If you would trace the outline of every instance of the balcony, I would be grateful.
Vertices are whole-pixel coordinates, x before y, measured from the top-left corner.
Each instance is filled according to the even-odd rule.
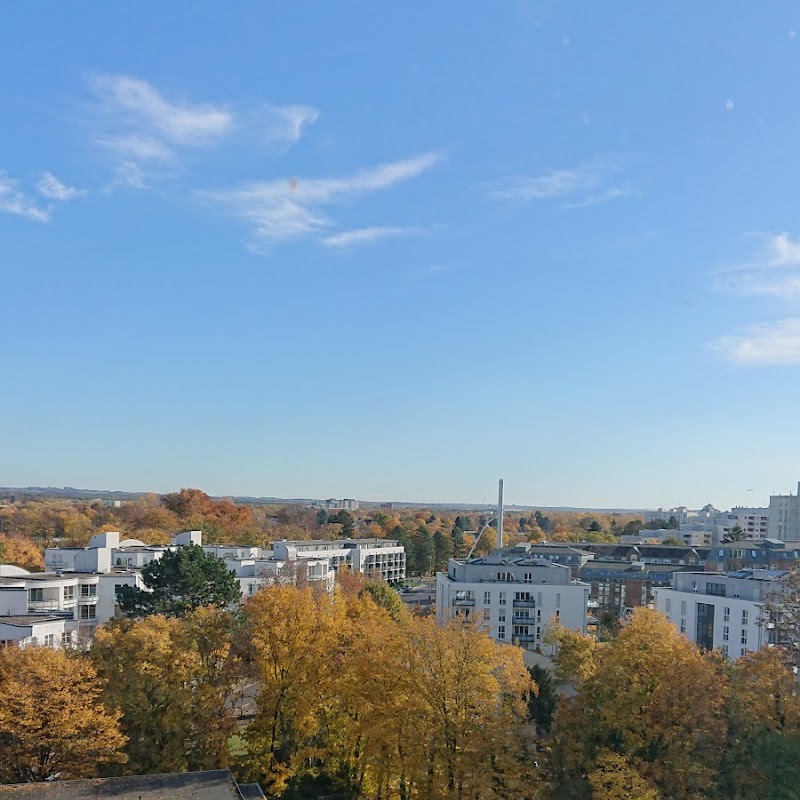
[[[513,599],[513,607],[518,608],[536,608],[536,603],[534,599],[527,600]]]
[[[536,636],[532,634],[522,634],[513,637],[513,640],[523,643],[530,643],[536,641]]]
[[[95,594],[91,596],[80,596],[77,601],[82,605],[96,605],[98,601],[98,598]]]
[[[475,598],[453,598],[453,605],[457,607],[475,607]]]
[[[29,600],[27,604],[28,611],[38,611],[49,610],[56,611],[61,610],[60,602],[58,598],[50,598],[52,599],[34,600]]]

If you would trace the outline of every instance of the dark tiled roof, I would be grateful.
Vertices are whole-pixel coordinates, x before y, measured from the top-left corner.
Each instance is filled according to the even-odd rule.
[[[112,798],[116,800],[242,800],[242,795],[229,770],[212,771],[175,774],[135,776],[85,780],[65,781],[0,786],[0,798],[27,800],[79,800],[101,798]],[[248,797],[259,797],[256,793]]]

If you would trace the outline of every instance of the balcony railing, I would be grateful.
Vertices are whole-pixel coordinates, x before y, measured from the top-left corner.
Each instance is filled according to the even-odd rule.
[[[536,604],[535,600],[531,599],[530,600],[514,599],[513,602],[513,606],[517,608],[535,608]]]
[[[535,635],[531,634],[522,634],[513,637],[514,640],[525,643],[537,641]]]
[[[475,598],[455,598],[453,601],[453,605],[459,607],[475,607]]]
[[[60,610],[61,607],[59,598],[50,598],[52,599],[34,600],[28,600],[28,611],[37,610]]]
[[[83,605],[96,605],[98,601],[96,594],[91,596],[81,596],[78,598],[78,602]]]

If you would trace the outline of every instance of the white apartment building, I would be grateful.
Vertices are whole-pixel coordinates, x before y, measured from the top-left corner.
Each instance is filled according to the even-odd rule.
[[[310,559],[327,559],[334,573],[344,564],[354,571],[393,584],[406,578],[406,563],[404,547],[396,540],[372,538],[362,539],[279,541],[272,544],[270,555],[279,562],[292,562]]]
[[[710,546],[722,542],[726,532],[724,526],[700,522],[691,522],[689,523],[681,523],[678,529],[643,529],[636,535],[624,535],[619,538],[622,543],[636,543],[644,541],[651,541],[662,542],[667,539],[673,538],[681,541],[688,546],[694,547],[701,546]]]
[[[723,525],[727,534],[732,528],[738,525],[749,539],[764,539],[769,537],[769,509],[762,507],[734,507],[730,511],[721,513],[718,523]]]
[[[93,535],[87,548],[46,548],[44,573],[30,573],[18,567],[0,565],[0,643],[39,644],[54,646],[83,643],[91,639],[95,626],[113,619],[118,613],[116,595],[123,584],[145,589],[141,576],[142,568],[168,551],[190,544],[203,546],[204,551],[222,559],[238,579],[243,596],[248,597],[267,585],[312,583],[332,591],[336,572],[343,564],[358,572],[392,583],[405,579],[405,550],[396,540],[360,539],[317,541],[277,542],[269,549],[238,545],[202,545],[201,531],[187,531],[173,536],[170,545],[147,545],[136,539],[121,540],[118,531]]]
[[[718,649],[727,658],[733,660],[771,643],[770,634],[774,629],[763,611],[763,605],[768,596],[780,591],[782,578],[788,574],[784,571],[750,569],[730,573],[682,572],[674,573],[672,587],[654,589],[654,607],[665,614],[681,633],[706,650]]]
[[[557,620],[564,626],[582,633],[586,632],[589,585],[572,579],[570,567],[530,557],[508,557],[493,555],[464,561],[449,559],[447,573],[437,573],[437,622],[442,626],[450,619],[458,616],[477,618],[492,638],[505,643],[516,643],[528,650],[540,649],[549,654],[551,649],[542,642],[549,620]]]
[[[122,585],[142,586],[140,576],[136,572],[112,570],[106,573],[64,572],[30,573],[17,567],[11,575],[8,567],[4,565],[0,579],[0,622],[5,624],[0,637],[3,641],[17,640],[23,643],[33,636],[37,641],[33,643],[54,646],[81,643],[90,640],[96,625],[111,619],[116,615],[116,595]]]
[[[683,506],[671,508],[660,508],[653,510],[647,510],[643,512],[643,522],[646,524],[660,519],[669,522],[673,517],[679,525],[690,523],[706,521],[710,521],[716,518],[721,512],[711,504],[708,504],[701,509],[689,509]]]

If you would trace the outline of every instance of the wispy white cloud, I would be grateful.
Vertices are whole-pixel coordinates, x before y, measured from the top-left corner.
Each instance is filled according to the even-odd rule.
[[[573,202],[565,202],[560,205],[565,209],[576,209],[583,208],[607,202],[612,200],[630,197],[637,194],[630,189],[618,187],[613,187],[593,195],[591,195],[582,200]]]
[[[613,164],[594,161],[567,168],[550,170],[532,177],[517,177],[489,185],[490,194],[494,199],[517,201],[540,201],[564,198],[561,208],[576,209],[634,195],[631,190],[610,184],[617,169]]]
[[[735,294],[750,295],[768,295],[789,297],[800,293],[800,240],[794,239],[788,232],[758,232],[750,235],[760,240],[761,246],[753,258],[748,261],[718,271],[713,280],[713,286],[716,291]]]
[[[52,172],[44,172],[35,187],[41,195],[49,199],[61,202],[72,200],[87,194],[86,190],[68,186],[62,182]]]
[[[290,146],[296,143],[302,136],[306,128],[316,122],[319,117],[319,111],[313,107],[302,105],[279,106],[267,105],[264,109],[266,117],[264,122],[265,138],[267,142],[279,142]]]
[[[230,104],[195,103],[182,98],[168,97],[144,80],[122,75],[98,75],[91,79],[90,87],[95,97],[91,110],[90,124],[94,143],[106,153],[116,177],[115,183],[138,188],[148,187],[153,181],[178,173],[182,154],[186,150],[215,147],[232,141],[291,146],[299,140],[307,127],[318,119],[318,110],[306,105],[281,106],[264,104],[247,108],[235,108]]]
[[[568,195],[580,191],[590,191],[600,185],[602,176],[595,165],[585,164],[574,168],[553,170],[530,178],[514,178],[500,184],[495,184],[492,194],[495,199],[521,200],[543,200]]]
[[[19,188],[19,181],[9,177],[5,171],[0,170],[0,212],[16,215],[31,220],[45,223],[50,221],[50,210],[39,207],[24,191]]]
[[[386,226],[369,227],[345,231],[320,239],[323,245],[338,248],[346,248],[358,245],[372,243],[387,238],[394,238],[421,235],[425,233],[426,229],[418,227]]]
[[[233,116],[227,109],[209,104],[196,104],[169,100],[145,81],[121,75],[98,75],[92,81],[92,90],[105,103],[108,113],[114,115],[122,126],[152,131],[168,142],[185,146],[204,145],[217,140],[233,128]]]
[[[227,189],[202,191],[198,194],[200,198],[220,206],[228,213],[248,223],[259,240],[274,242],[322,232],[333,224],[325,211],[325,207],[352,197],[388,188],[399,182],[413,179],[429,169],[441,159],[437,153],[425,153],[411,158],[379,165],[342,178],[286,179],[248,183]]]
[[[721,337],[710,343],[709,348],[717,352],[734,365],[743,367],[800,364],[800,318],[788,318],[777,322],[754,324],[737,333]]]

